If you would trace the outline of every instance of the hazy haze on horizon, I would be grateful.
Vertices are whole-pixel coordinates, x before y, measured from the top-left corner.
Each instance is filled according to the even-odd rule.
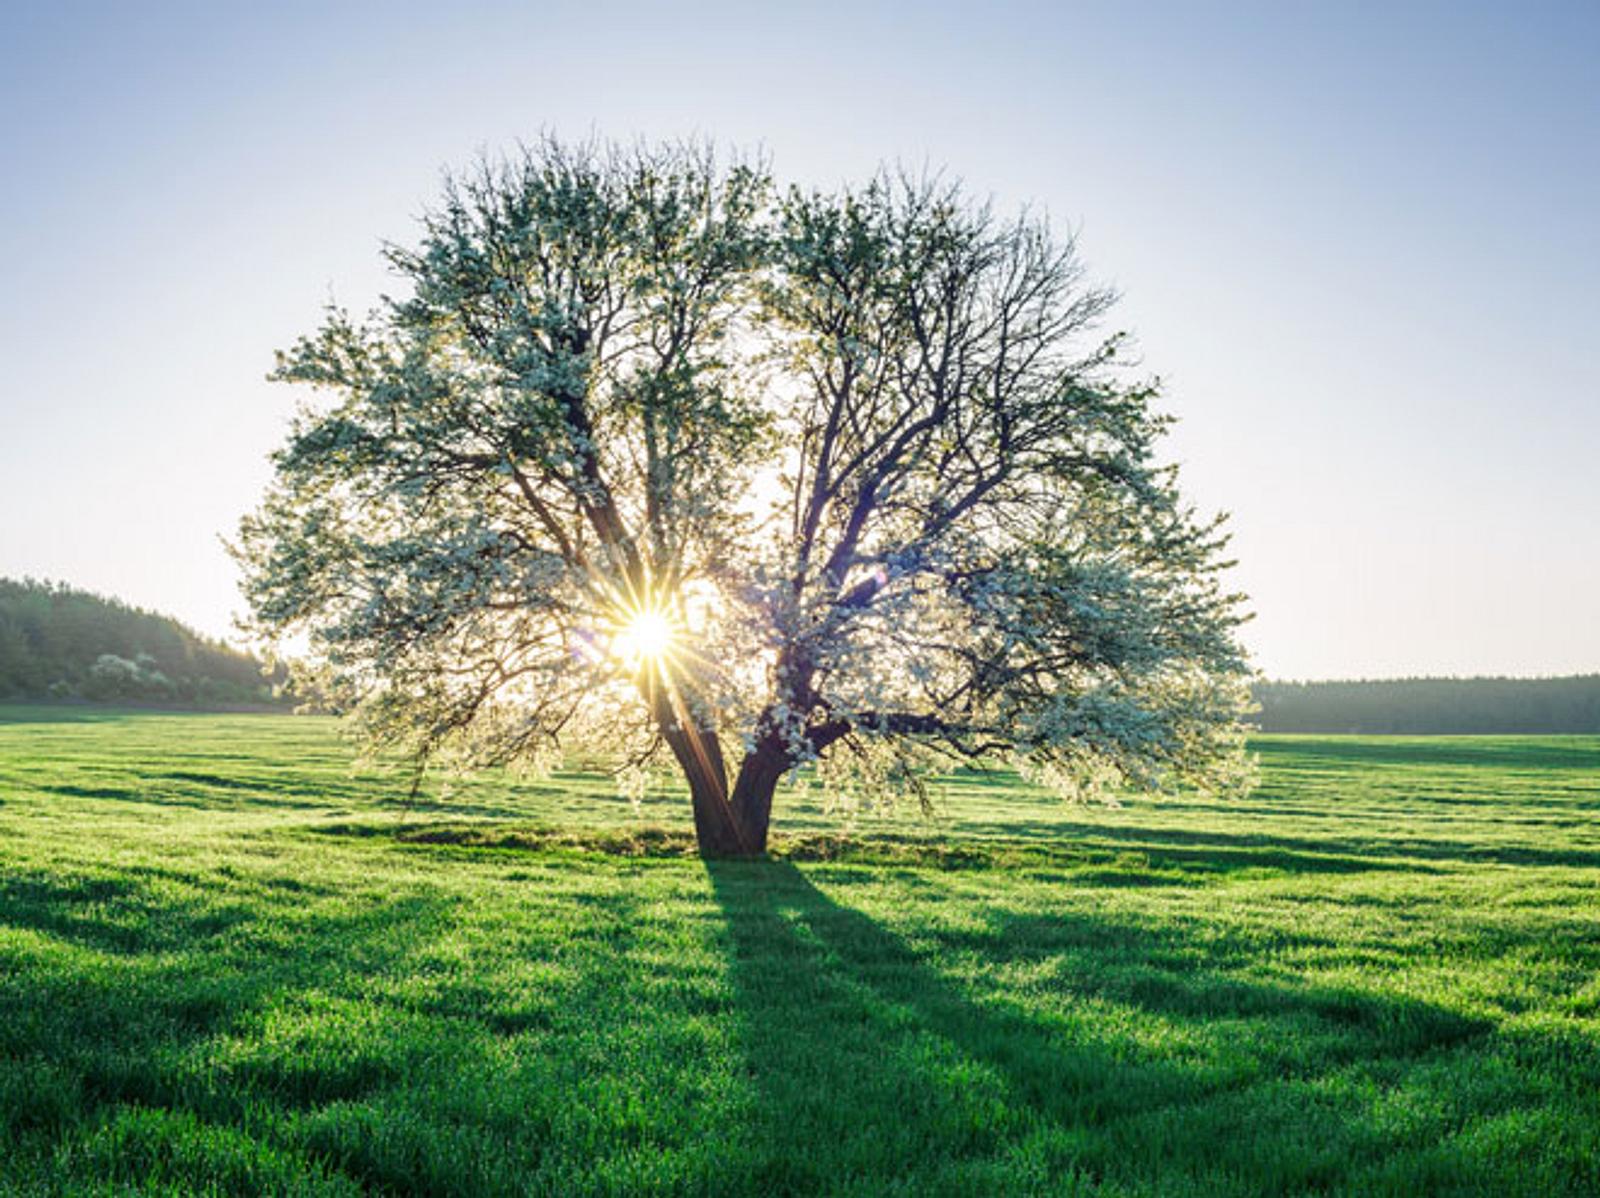
[[[1172,5],[796,5],[776,15],[745,5],[467,4],[455,6],[171,5],[8,5],[0,16],[0,575],[56,578],[168,613],[222,636],[240,602],[221,542],[260,495],[297,394],[263,381],[274,352],[313,327],[329,298],[360,312],[391,284],[377,256],[381,240],[409,241],[445,170],[544,131],[625,139],[697,135],[768,152],[780,179],[827,186],[892,160],[946,167],[1005,208],[1030,203],[1079,236],[1092,276],[1124,293],[1111,325],[1131,329],[1181,423],[1168,444],[1199,507],[1232,511],[1237,581],[1258,616],[1245,635],[1263,671],[1278,678],[1600,671],[1600,289],[1600,5]]]

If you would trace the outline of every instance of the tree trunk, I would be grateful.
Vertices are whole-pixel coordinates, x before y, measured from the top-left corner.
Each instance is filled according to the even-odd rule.
[[[674,755],[688,783],[699,851],[703,857],[751,857],[765,854],[775,788],[791,764],[786,744],[776,732],[768,731],[743,760],[731,792],[719,739],[714,731],[696,727],[684,703],[663,689],[650,695],[658,729]]]
[[[747,839],[737,821],[725,791],[720,787],[712,788],[691,776],[690,790],[698,850],[702,857],[719,858],[757,855],[762,849],[749,847]]]
[[[780,739],[770,734],[761,739],[743,761],[734,785],[731,804],[734,815],[751,854],[761,854],[766,852],[773,799],[777,784],[791,765],[786,751]]]
[[[718,739],[713,731],[694,728],[686,721],[661,724],[662,734],[682,770],[689,787],[698,848],[702,856],[725,857],[754,855],[762,850],[749,847],[729,798],[725,768]]]

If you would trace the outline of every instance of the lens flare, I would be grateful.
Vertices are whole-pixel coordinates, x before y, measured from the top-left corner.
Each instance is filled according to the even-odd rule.
[[[673,654],[676,638],[674,622],[668,610],[653,604],[626,611],[609,643],[611,655],[630,671],[658,666]]]

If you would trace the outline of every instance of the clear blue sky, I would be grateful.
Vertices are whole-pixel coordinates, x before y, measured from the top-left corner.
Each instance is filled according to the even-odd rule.
[[[387,284],[376,255],[381,238],[406,240],[445,168],[542,130],[628,138],[696,134],[769,150],[781,176],[820,184],[865,174],[882,158],[944,164],[1005,204],[1032,202],[1076,230],[1094,274],[1124,292],[1116,324],[1132,329],[1183,422],[1170,445],[1199,504],[1233,512],[1239,583],[1258,614],[1246,637],[1266,673],[1290,677],[1600,670],[1600,3],[965,4],[146,4],[11,3],[0,19],[0,574],[56,577],[175,614],[217,635],[240,604],[219,539],[256,500],[295,396],[262,380],[274,351],[311,327],[329,296],[362,310]]]

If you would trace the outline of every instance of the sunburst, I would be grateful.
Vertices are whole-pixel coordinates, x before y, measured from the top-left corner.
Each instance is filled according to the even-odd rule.
[[[626,605],[619,611],[609,640],[609,653],[631,674],[646,670],[661,671],[672,661],[678,649],[681,633],[675,613],[669,606],[653,598],[647,598],[643,603]]]

